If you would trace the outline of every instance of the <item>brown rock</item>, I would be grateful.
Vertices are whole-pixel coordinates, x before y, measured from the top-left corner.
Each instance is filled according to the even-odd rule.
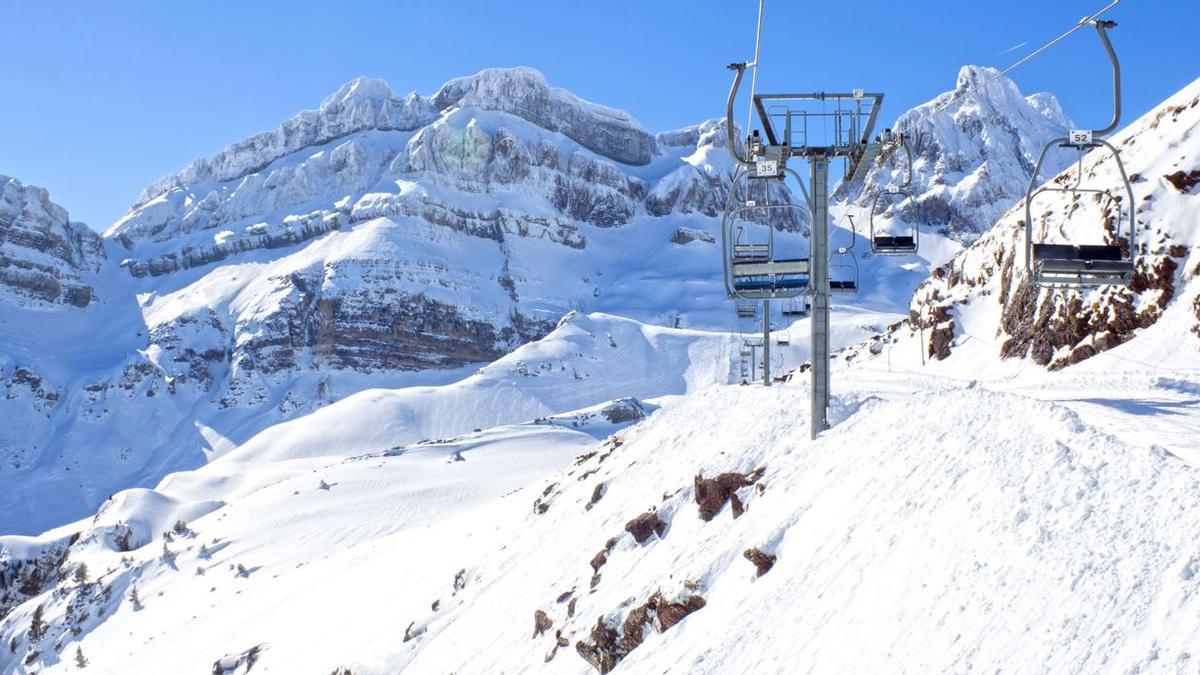
[[[752,485],[758,481],[763,475],[765,468],[761,467],[747,474],[732,472],[721,474],[715,478],[707,479],[701,474],[697,474],[694,481],[695,499],[699,507],[699,514],[702,520],[709,521],[735,496],[736,490]],[[734,508],[734,518],[740,516],[744,508],[739,499]]]
[[[595,487],[590,499],[585,506],[585,510],[589,510],[604,496],[605,490],[605,482],[599,482]]]
[[[660,538],[664,535],[666,528],[666,523],[659,518],[656,512],[650,511],[638,516],[626,523],[625,530],[630,533],[638,544],[644,543],[650,538],[651,534],[657,534]]]
[[[744,557],[756,566],[757,572],[757,576],[760,577],[767,573],[773,566],[777,560],[777,556],[766,553],[757,548],[749,548],[744,553]]]

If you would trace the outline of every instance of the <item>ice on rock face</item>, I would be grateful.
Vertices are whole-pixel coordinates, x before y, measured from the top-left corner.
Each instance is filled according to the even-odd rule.
[[[1065,129],[1073,125],[1073,123],[1063,110],[1058,100],[1054,95],[1047,92],[1039,92],[1026,97],[1027,102],[1035,109],[1037,110],[1055,126]]]

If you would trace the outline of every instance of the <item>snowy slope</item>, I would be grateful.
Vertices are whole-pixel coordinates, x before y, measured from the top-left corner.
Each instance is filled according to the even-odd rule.
[[[1166,379],[1130,368],[1103,378],[1057,373],[979,381],[908,371],[889,372],[876,360],[870,367],[840,366],[835,375],[835,427],[816,442],[808,440],[806,381],[772,387],[710,386],[670,400],[650,418],[602,443],[597,439],[618,428],[592,413],[494,429],[444,441],[391,447],[381,438],[316,457],[305,451],[260,462],[228,455],[197,471],[170,477],[155,491],[118,494],[63,556],[47,543],[68,541],[69,527],[37,539],[0,539],[7,557],[42,555],[51,577],[58,566],[67,579],[15,609],[0,627],[5,644],[16,637],[16,652],[0,651],[0,671],[28,672],[21,662],[32,649],[40,672],[72,671],[77,647],[98,671],[209,673],[219,661],[233,669],[252,655],[254,672],[500,672],[596,672],[592,665],[620,657],[618,672],[768,672],[931,671],[1005,668],[1023,673],[1186,669],[1199,632],[1194,522],[1181,516],[1198,507],[1200,474],[1152,442],[1106,431],[1136,429],[1148,416],[1176,415],[1200,432],[1200,377]],[[738,518],[716,485],[696,482],[723,476],[745,511]],[[48,635],[31,645],[27,627],[40,603]],[[776,560],[761,578],[744,553],[752,549]],[[112,550],[127,525],[134,551]],[[78,563],[87,563],[89,583],[72,580]],[[129,599],[136,584],[141,609]]]
[[[295,378],[286,383],[290,397],[312,396],[318,419],[359,420],[360,405],[372,408],[374,417],[389,418],[393,444],[452,435],[476,428],[519,422],[627,396],[648,397],[682,393],[699,382],[726,382],[732,378],[728,361],[722,370],[717,357],[702,358],[689,352],[718,354],[733,351],[731,336],[697,331],[660,329],[605,315],[590,317],[572,315],[544,341],[528,344],[473,374],[477,366],[445,371],[427,371],[388,378]],[[70,392],[63,398],[68,412],[81,405],[84,414],[53,431],[46,450],[18,466],[5,466],[6,490],[0,493],[0,531],[32,533],[91,512],[117,490],[131,486],[150,487],[169,472],[193,468],[234,448],[289,433],[290,425],[271,426],[297,416],[282,414],[279,403],[267,412],[210,406],[203,397],[174,396],[145,383],[132,390]],[[13,418],[30,420],[29,426],[14,425],[10,433],[37,430],[37,415],[46,420],[48,406],[39,407],[37,398],[10,396],[0,402]],[[325,434],[340,434],[344,426],[322,426]],[[861,338],[868,332],[861,330],[848,335],[846,344]],[[88,405],[88,396],[107,395],[107,399]],[[794,367],[804,354],[797,354],[788,361]],[[395,389],[375,390],[381,384]]]

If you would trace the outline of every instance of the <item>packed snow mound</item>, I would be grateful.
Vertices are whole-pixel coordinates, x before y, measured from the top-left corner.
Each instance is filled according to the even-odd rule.
[[[890,127],[908,137],[913,157],[912,187],[899,198],[881,197],[879,223],[883,227],[903,228],[915,222],[925,231],[938,233],[968,244],[991,227],[1003,212],[1023,195],[1038,154],[1047,141],[1064,136],[1071,123],[1052,93],[1040,93],[1025,97],[1012,80],[1002,75],[983,89],[967,95],[968,91],[1000,74],[993,68],[967,65],[960,68],[954,89],[904,113]],[[900,185],[905,178],[906,160],[901,152],[892,154],[885,164],[874,166],[860,185],[841,184],[834,196],[868,210],[875,194]],[[1053,158],[1044,169],[1051,175],[1066,166],[1069,160]]]
[[[21,307],[48,308],[56,306],[87,307],[96,295],[94,275],[106,257],[101,239],[83,223],[69,221],[67,210],[52,201],[44,188],[23,184],[14,178],[0,175],[0,298]]]
[[[910,327],[924,326],[929,356],[951,364],[1000,358],[1028,360],[1053,370],[1065,368],[1112,349],[1114,358],[1187,369],[1200,365],[1200,293],[1197,220],[1200,216],[1200,195],[1195,187],[1200,180],[1200,85],[1199,79],[1112,137],[1132,184],[1134,203],[1130,204],[1116,163],[1106,149],[1091,150],[1076,164],[1073,150],[1056,150],[1071,166],[1045,184],[1061,188],[1076,185],[1110,191],[1112,200],[1093,193],[1049,193],[1037,196],[1032,208],[1034,242],[1064,244],[1107,244],[1129,249],[1129,215],[1133,208],[1137,226],[1136,269],[1132,284],[1087,290],[1057,290],[1033,286],[1026,275],[1024,200],[1008,211],[990,232],[934,273],[913,295]]]

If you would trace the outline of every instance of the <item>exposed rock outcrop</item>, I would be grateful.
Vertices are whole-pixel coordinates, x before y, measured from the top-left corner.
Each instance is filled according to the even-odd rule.
[[[70,221],[66,210],[50,200],[48,192],[42,188],[24,185],[14,178],[0,176],[0,290],[19,305],[41,307],[63,305],[78,307],[87,307],[96,295],[91,278],[106,258],[101,238],[81,223]]]

